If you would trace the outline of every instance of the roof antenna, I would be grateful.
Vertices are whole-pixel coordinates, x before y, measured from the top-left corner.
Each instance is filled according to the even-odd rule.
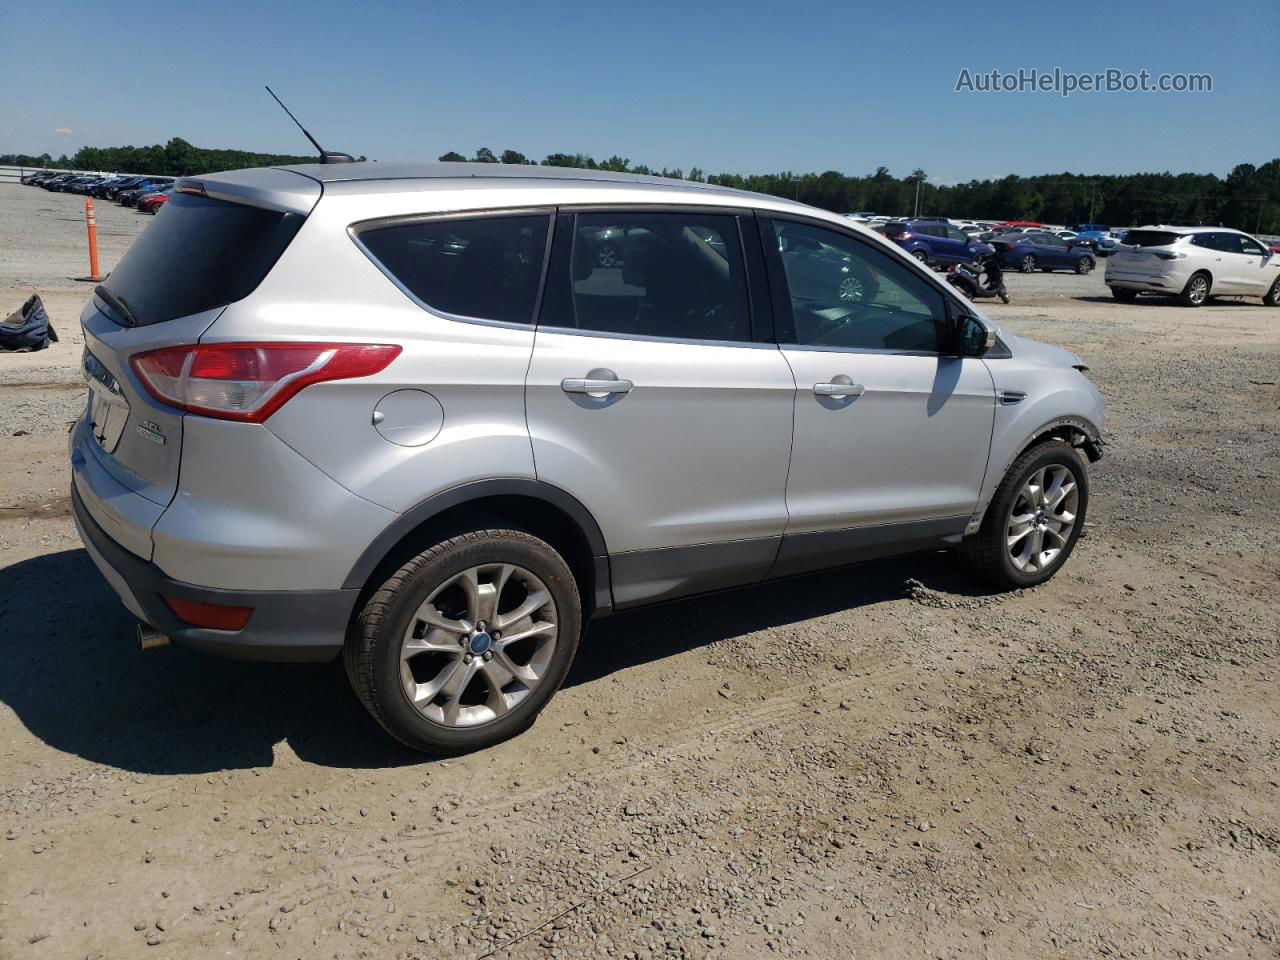
[[[302,125],[269,86],[266,86],[267,91],[299,128],[320,154],[320,163],[325,164],[355,162],[355,158],[348,154],[340,152],[325,151],[316,140]]]

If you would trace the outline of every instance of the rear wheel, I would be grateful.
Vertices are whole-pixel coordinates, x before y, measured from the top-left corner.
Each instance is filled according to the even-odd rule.
[[[1263,299],[1265,305],[1273,307],[1280,307],[1280,278],[1277,278]]]
[[[929,261],[928,253],[923,249],[918,249],[914,251],[913,250],[911,255],[921,263],[928,265]]]
[[[1208,274],[1201,272],[1193,275],[1189,280],[1179,296],[1179,300],[1184,306],[1195,307],[1200,307],[1207,301],[1211,286],[1210,278]]]
[[[1020,271],[1026,275],[1035,271],[1037,267],[1037,260],[1035,256],[1031,254],[1027,254],[1020,259]]]
[[[581,608],[576,582],[561,556],[544,541],[518,530],[480,530],[446,540],[410,560],[381,585],[362,609],[345,649],[346,668],[354,689],[373,717],[395,738],[417,750],[437,754],[457,754],[487,747],[526,730],[562,683],[577,649],[581,628]]]
[[[1079,453],[1067,441],[1053,440],[1031,448],[1014,461],[998,487],[978,532],[963,542],[961,550],[976,572],[998,586],[1013,589],[1034,586],[1051,579],[1071,554],[1083,528],[1089,497],[1087,469]]]
[[[1084,275],[1090,273],[1094,268],[1095,264],[1092,258],[1088,257],[1083,257],[1076,262],[1075,272],[1080,275]]]

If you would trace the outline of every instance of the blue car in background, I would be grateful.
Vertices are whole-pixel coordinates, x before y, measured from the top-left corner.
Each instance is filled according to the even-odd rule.
[[[991,245],[974,239],[944,218],[920,218],[915,220],[891,222],[884,226],[882,233],[920,261],[930,265],[947,265],[972,263],[977,257],[989,254],[994,250]]]
[[[991,242],[1005,267],[1027,273],[1068,269],[1078,274],[1088,274],[1096,264],[1094,249],[1076,239],[1067,240],[1050,233],[1040,232],[1036,233],[1010,233],[993,238]]]
[[[1118,242],[1109,225],[1088,223],[1075,225],[1076,241],[1089,247],[1099,256],[1107,256],[1116,246]]]

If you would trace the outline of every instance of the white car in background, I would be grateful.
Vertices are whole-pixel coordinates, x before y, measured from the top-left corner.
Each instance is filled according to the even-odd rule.
[[[1260,297],[1267,306],[1280,306],[1280,257],[1255,238],[1240,231],[1221,227],[1183,227],[1159,225],[1132,229],[1108,257],[1105,280],[1115,298],[1122,302],[1131,302],[1141,293],[1158,293],[1175,296],[1186,306],[1201,307],[1211,296]]]

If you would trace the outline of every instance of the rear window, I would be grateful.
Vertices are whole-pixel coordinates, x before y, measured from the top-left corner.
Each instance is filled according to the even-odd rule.
[[[1145,230],[1130,230],[1124,240],[1125,245],[1143,247],[1167,246],[1174,243],[1184,235],[1169,231]]]
[[[409,293],[432,311],[465,318],[524,324],[531,324],[543,267],[549,224],[549,214],[525,214],[453,219],[435,219],[359,230],[359,239],[373,259]]]
[[[172,193],[161,214],[143,232],[101,286],[131,314],[133,324],[148,325],[187,316],[240,300],[252,292],[269,272],[298,231],[305,217],[184,193]]]

